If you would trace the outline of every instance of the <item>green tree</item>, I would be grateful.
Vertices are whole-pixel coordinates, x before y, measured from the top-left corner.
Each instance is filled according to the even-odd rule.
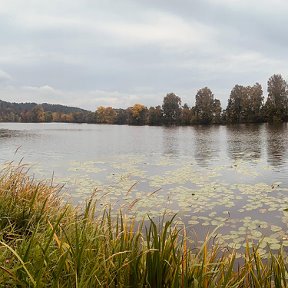
[[[86,117],[84,113],[82,112],[74,112],[73,115],[73,119],[74,123],[85,123],[86,121]],[[60,120],[61,118],[61,113],[60,115]]]
[[[263,93],[261,85],[257,82],[253,87],[249,86],[235,85],[231,92],[226,111],[227,122],[232,123],[240,123],[259,122],[261,119],[261,114],[263,103]]]
[[[249,86],[247,87],[248,93],[248,101],[247,114],[247,118],[248,122],[259,122],[262,120],[262,116],[263,100],[264,100],[262,86],[258,83],[251,87]]]
[[[201,124],[209,124],[211,123],[213,119],[214,101],[214,96],[212,92],[208,87],[205,87],[197,91],[196,98],[195,109],[197,122]]]
[[[114,123],[119,125],[128,124],[128,113],[126,109],[115,109],[115,110],[117,114],[116,118]]]
[[[52,122],[53,121],[53,117],[52,112],[48,111],[49,112],[45,112],[45,122]]]
[[[150,107],[148,111],[148,125],[154,126],[159,125],[161,125],[163,120],[163,113],[161,108],[159,105],[155,107]]]
[[[96,112],[88,112],[85,118],[85,122],[89,123],[93,124],[91,123],[96,123]],[[73,114],[73,119],[74,117],[74,112]]]
[[[221,104],[220,100],[216,99],[214,99],[213,104],[213,116],[212,123],[215,124],[220,124],[222,121],[221,117],[222,115],[222,111]]]
[[[182,108],[181,110],[181,114],[180,119],[181,125],[190,125],[191,123],[191,115],[192,117],[191,111],[188,105],[188,104],[185,103]]]
[[[268,89],[267,87],[268,95],[267,100],[265,104],[265,115],[267,120],[270,121],[287,121],[288,95],[288,89],[286,81],[283,78],[280,74],[274,74],[274,75],[270,77],[267,84],[268,84]]]
[[[164,97],[162,107],[163,113],[164,123],[168,125],[177,124],[179,123],[179,120],[181,112],[181,98],[175,94],[173,93],[169,93]]]
[[[232,90],[230,94],[226,111],[226,118],[228,123],[240,123],[243,104],[243,99],[244,87],[240,85],[235,85]]]

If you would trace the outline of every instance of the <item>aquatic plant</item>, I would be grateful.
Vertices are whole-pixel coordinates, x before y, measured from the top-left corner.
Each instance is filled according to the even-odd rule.
[[[84,207],[75,207],[62,201],[59,192],[60,187],[50,182],[37,181],[29,176],[25,164],[15,167],[8,165],[0,172],[0,284],[5,287],[287,287],[287,271],[285,253],[280,247],[278,254],[270,254],[269,259],[263,259],[259,250],[261,243],[251,246],[247,241],[245,253],[237,264],[235,250],[223,252],[215,242],[215,231],[211,232],[200,247],[195,247],[193,239],[187,234],[187,228],[175,224],[175,216],[167,220],[164,216],[159,222],[151,218],[147,221],[135,222],[120,212],[117,217],[107,208],[102,211],[97,209],[97,204],[93,197],[87,200]]]

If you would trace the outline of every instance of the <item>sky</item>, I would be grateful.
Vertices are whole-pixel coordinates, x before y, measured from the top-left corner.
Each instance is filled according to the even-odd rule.
[[[183,104],[194,105],[196,92],[201,88],[208,86],[225,109],[232,88],[236,85],[253,85],[258,81],[262,86],[266,97],[267,81],[274,74],[281,74],[287,81],[288,69],[288,16],[288,0],[113,0],[0,0],[0,100],[19,102],[53,103],[75,106],[94,111],[99,105],[126,108],[140,102],[148,107],[161,105],[166,94],[172,92],[181,97]]]

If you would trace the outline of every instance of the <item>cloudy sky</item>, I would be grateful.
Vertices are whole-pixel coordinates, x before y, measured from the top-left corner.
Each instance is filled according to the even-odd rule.
[[[266,83],[271,75],[281,73],[286,80],[288,75],[288,16],[288,0],[113,0],[0,0],[0,99],[15,102],[59,103],[94,110],[101,105],[125,108],[136,103],[141,103],[147,106],[162,104],[163,98],[168,92],[174,92],[191,106],[194,102],[197,90],[207,85],[225,108],[231,90],[235,84],[252,85],[257,81],[261,84],[266,96]]]

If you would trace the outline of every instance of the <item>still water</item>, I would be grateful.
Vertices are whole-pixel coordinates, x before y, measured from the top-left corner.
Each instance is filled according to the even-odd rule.
[[[287,233],[288,213],[284,211],[288,206],[288,181],[287,177],[288,165],[288,124],[276,126],[260,124],[221,126],[165,127],[141,127],[106,125],[71,124],[53,123],[41,124],[0,123],[0,165],[10,160],[16,163],[21,160],[31,166],[30,173],[41,179],[51,179],[53,174],[56,183],[64,184],[63,195],[67,200],[77,204],[88,198],[95,190],[99,205],[111,204],[116,209],[120,207],[133,218],[141,219],[148,214],[155,217],[165,214],[177,214],[179,223],[183,222],[199,235],[203,235],[219,226],[218,235],[219,242],[237,249],[242,249],[247,236],[251,242],[264,238],[261,248],[264,252],[269,242],[271,249],[277,249],[281,244],[288,247]]]

